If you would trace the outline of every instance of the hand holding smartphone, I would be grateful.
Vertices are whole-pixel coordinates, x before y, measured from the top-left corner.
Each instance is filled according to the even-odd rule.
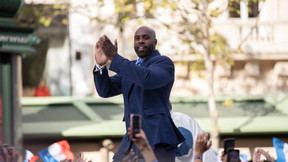
[[[135,135],[138,133],[140,133],[141,125],[141,115],[139,114],[131,114],[130,119],[130,125],[132,128],[132,137],[135,138],[137,137]]]
[[[235,149],[229,149],[228,152],[228,162],[239,162],[239,150]]]

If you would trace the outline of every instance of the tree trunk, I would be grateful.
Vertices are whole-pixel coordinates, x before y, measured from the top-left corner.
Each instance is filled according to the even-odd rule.
[[[207,70],[208,71],[208,75],[209,93],[209,98],[208,102],[210,114],[211,122],[211,134],[210,134],[213,145],[212,146],[215,151],[218,151],[219,147],[219,137],[218,120],[218,110],[216,104],[215,96],[214,91],[214,66],[212,65],[211,69]],[[213,63],[210,59],[211,63],[211,64],[214,64]]]
[[[218,110],[216,104],[215,96],[214,91],[214,68],[213,61],[211,58],[210,48],[209,37],[210,37],[209,30],[210,27],[208,15],[208,4],[207,0],[203,0],[203,10],[202,14],[204,18],[203,19],[204,23],[203,24],[203,30],[204,38],[202,44],[203,42],[204,51],[203,56],[206,70],[207,70],[208,77],[207,78],[208,82],[209,94],[208,103],[211,121],[211,127],[210,138],[212,141],[212,148],[217,152],[219,148],[219,143],[220,137],[219,139],[218,119]]]
[[[210,57],[210,54],[206,53],[204,54],[205,66],[207,71],[208,77],[207,75],[209,93],[208,96],[208,104],[210,115],[211,124],[211,128],[210,137],[212,141],[212,146],[215,151],[218,151],[219,145],[219,138],[218,119],[218,110],[216,104],[215,96],[214,91],[214,67],[213,62]]]

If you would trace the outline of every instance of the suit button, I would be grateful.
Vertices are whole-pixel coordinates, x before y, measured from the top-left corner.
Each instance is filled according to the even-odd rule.
[[[131,102],[131,98],[129,98],[128,101]]]

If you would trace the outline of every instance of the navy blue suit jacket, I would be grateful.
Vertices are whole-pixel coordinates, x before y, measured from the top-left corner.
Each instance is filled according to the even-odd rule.
[[[157,50],[146,58],[144,62],[139,66],[135,65],[135,61],[130,61],[116,54],[111,63],[109,70],[113,71],[117,74],[109,78],[107,68],[103,68],[102,75],[98,72],[94,72],[94,80],[97,91],[100,97],[109,97],[122,94],[124,99],[124,118],[126,125],[126,131],[130,124],[130,114],[133,113],[142,115],[142,127],[152,148],[156,145],[154,144],[163,143],[176,145],[182,142],[184,138],[173,123],[169,110],[169,100],[170,94],[174,81],[174,64],[171,59],[165,56],[161,56]],[[126,132],[122,140],[118,151],[125,153],[128,151],[131,141]]]

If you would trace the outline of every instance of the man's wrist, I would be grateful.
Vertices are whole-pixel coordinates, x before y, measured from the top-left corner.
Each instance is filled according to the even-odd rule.
[[[95,65],[95,69],[94,72],[98,72],[99,71],[102,76],[102,71],[106,66],[106,62],[104,65],[100,65],[96,63]]]
[[[95,63],[96,67],[101,68],[103,69],[106,65],[108,63],[105,63],[101,65],[97,63]]]

